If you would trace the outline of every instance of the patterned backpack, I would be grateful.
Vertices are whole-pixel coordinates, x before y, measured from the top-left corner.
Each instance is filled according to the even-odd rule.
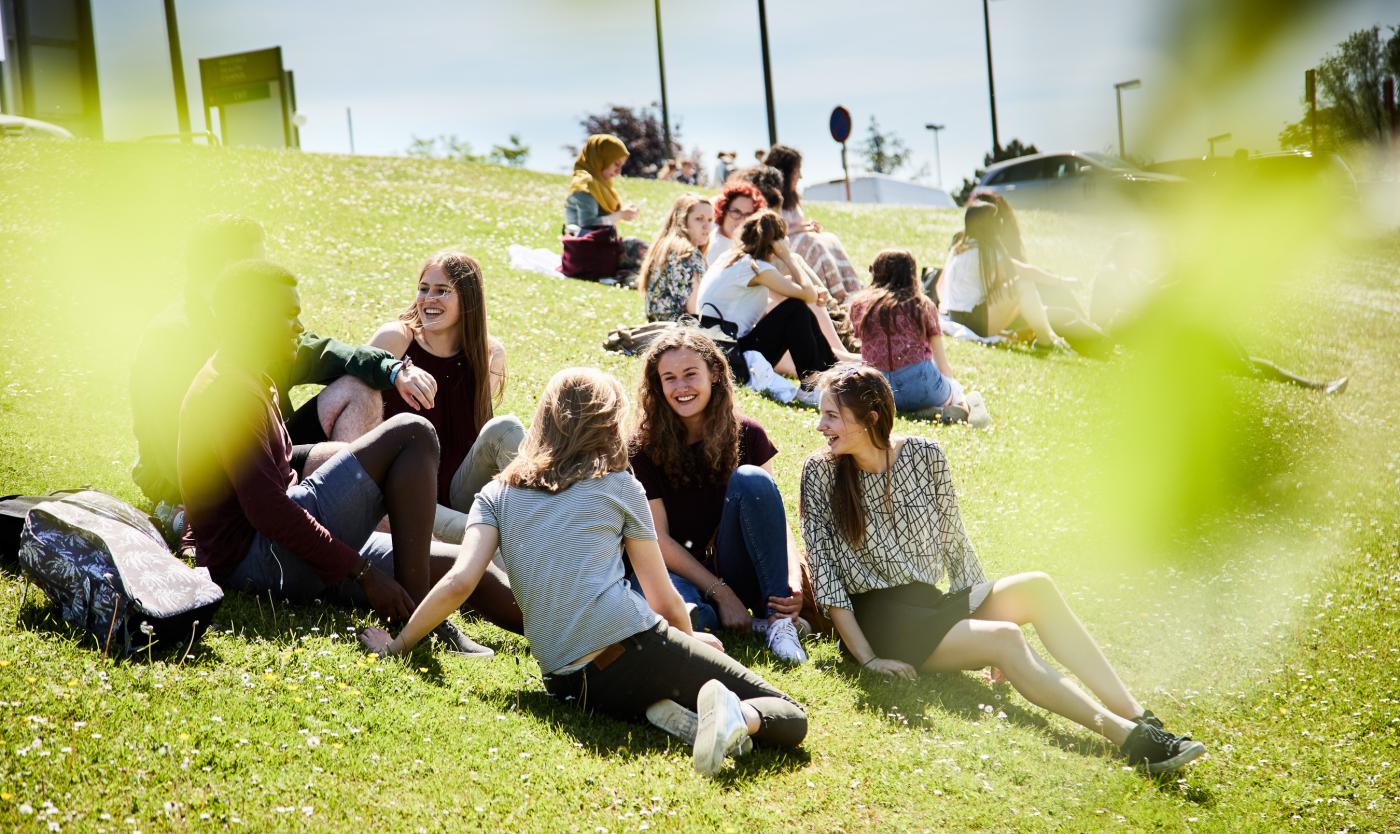
[[[86,490],[40,502],[26,516],[19,547],[19,561],[27,574],[59,608],[64,621],[93,637],[100,651],[123,655],[153,647],[185,650],[206,630],[223,599],[223,592],[210,578],[206,569],[189,567],[169,551],[161,535],[147,517],[132,506],[102,492]]]

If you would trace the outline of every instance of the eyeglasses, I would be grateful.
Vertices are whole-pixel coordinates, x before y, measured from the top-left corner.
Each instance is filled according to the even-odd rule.
[[[734,207],[731,207],[726,210],[725,216],[730,219],[739,220],[745,219],[758,211],[756,209],[746,212]]]

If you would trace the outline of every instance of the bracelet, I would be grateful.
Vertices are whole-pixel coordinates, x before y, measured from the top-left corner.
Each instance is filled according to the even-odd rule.
[[[372,564],[370,560],[362,558],[362,563],[360,569],[354,576],[355,581],[361,581],[371,568]]]
[[[389,374],[389,379],[391,386],[395,384],[398,375],[406,366],[405,361],[401,360],[395,362]]]
[[[704,592],[703,597],[706,599],[713,599],[713,593],[718,587],[728,585],[722,578],[717,580]]]
[[[878,656],[874,656],[865,662],[861,664],[862,668],[868,668],[869,664],[874,662],[880,658]]]

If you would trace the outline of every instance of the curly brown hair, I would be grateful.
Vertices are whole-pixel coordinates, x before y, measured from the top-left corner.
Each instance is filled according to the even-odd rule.
[[[645,354],[642,379],[638,389],[637,423],[630,442],[632,453],[645,452],[671,482],[685,486],[698,486],[724,482],[737,469],[739,458],[739,422],[735,407],[729,367],[724,355],[713,341],[701,331],[692,327],[679,327],[669,331],[653,342]],[[705,427],[698,456],[691,452],[686,428],[667,400],[658,368],[661,358],[670,351],[679,349],[693,350],[705,362],[711,377],[710,399],[702,414]]]

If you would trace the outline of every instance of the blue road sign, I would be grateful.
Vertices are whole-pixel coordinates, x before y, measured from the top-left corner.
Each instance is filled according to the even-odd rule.
[[[851,133],[851,115],[847,109],[838,105],[832,112],[830,118],[830,131],[833,139],[839,143],[845,143]]]

